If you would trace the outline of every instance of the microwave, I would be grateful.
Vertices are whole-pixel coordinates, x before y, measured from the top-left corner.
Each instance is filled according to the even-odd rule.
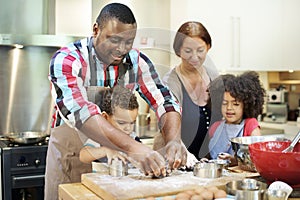
[[[286,91],[282,91],[281,89],[281,91],[271,90],[272,91],[267,91],[267,102],[270,103],[286,103],[288,100],[287,93]]]

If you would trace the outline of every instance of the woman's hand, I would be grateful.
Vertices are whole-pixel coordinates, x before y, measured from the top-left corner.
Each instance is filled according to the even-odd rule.
[[[187,152],[187,159],[186,166],[187,168],[191,168],[195,166],[194,165],[198,162],[199,162],[195,156],[193,155],[195,154],[193,154],[188,151]]]

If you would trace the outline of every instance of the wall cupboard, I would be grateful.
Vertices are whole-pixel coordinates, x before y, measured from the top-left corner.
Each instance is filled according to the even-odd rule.
[[[196,20],[202,22],[211,34],[213,42],[212,48],[209,53],[216,64],[220,71],[227,71],[252,70],[265,71],[269,70],[273,71],[292,70],[300,70],[300,56],[296,55],[300,52],[300,24],[298,21],[300,18],[300,12],[296,9],[300,7],[300,1],[296,0],[202,0],[187,0],[187,5],[183,8],[187,9],[183,13],[188,16],[182,17],[188,20]],[[178,8],[182,2],[172,1],[173,5],[177,3]],[[171,28],[175,26],[176,22],[171,19]],[[175,14],[171,8],[171,16]]]
[[[184,1],[174,0],[155,0],[151,1],[145,0],[132,0],[130,1],[120,1],[127,3],[133,10],[136,16],[139,28],[153,28],[165,30],[170,32],[170,40],[163,37],[156,37],[156,44],[163,44],[169,52],[171,61],[170,66],[178,63],[178,59],[174,54],[171,46],[174,34],[180,25],[184,22],[190,20],[196,20],[202,22],[211,34],[213,42],[209,54],[220,71],[242,71],[246,70],[269,71],[300,70],[300,56],[298,55],[300,51],[300,11],[300,0],[188,0]],[[92,25],[102,6],[110,2],[110,0],[76,0],[71,9],[67,0],[56,1],[56,34],[81,35],[90,35]],[[77,15],[83,10],[87,11],[82,15]],[[73,12],[65,12],[70,9]],[[154,61],[158,58],[154,57]]]

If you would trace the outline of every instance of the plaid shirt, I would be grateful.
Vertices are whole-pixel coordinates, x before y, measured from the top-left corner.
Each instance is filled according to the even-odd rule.
[[[142,53],[137,50],[132,49],[124,59],[123,66],[128,69],[120,71],[121,67],[117,66],[107,66],[98,59],[93,48],[91,50],[91,59],[89,59],[89,46],[91,38],[85,38],[60,49],[54,54],[50,62],[50,70],[49,79],[51,83],[51,91],[55,104],[55,112],[53,116],[52,128],[58,126],[66,122],[70,125],[80,128],[87,119],[92,116],[101,113],[99,107],[88,99],[87,92],[87,88],[93,85],[91,82],[92,73],[95,73],[96,81],[94,86],[112,87],[117,84],[121,84],[132,90],[137,91],[140,95],[150,106],[156,113],[159,119],[164,113],[172,111],[180,112],[180,107],[167,87],[163,85],[151,61]],[[91,66],[95,66],[96,70],[91,73]],[[91,65],[89,60],[95,63]]]

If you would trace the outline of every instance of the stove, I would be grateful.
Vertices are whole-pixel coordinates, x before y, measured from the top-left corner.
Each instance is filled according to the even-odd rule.
[[[44,182],[46,162],[46,158],[48,143],[47,139],[39,143],[33,144],[20,144],[14,143],[8,140],[0,140],[0,144],[1,160],[0,158],[1,170],[0,177],[2,186],[0,187],[1,193],[0,200],[44,200]]]

